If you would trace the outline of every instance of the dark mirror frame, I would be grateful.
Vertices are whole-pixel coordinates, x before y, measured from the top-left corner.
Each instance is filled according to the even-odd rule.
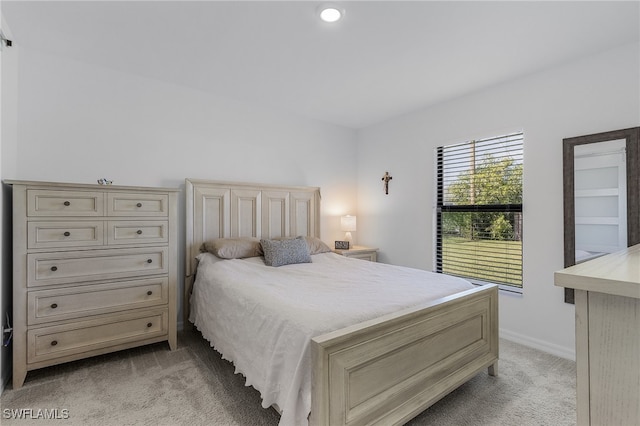
[[[578,145],[624,139],[626,140],[627,201],[627,245],[632,246],[640,243],[640,127],[625,129],[563,139],[563,169],[564,191],[564,268],[575,265],[575,218],[574,213],[575,209],[574,196],[574,148]],[[566,303],[574,303],[574,290],[565,288],[564,298]]]

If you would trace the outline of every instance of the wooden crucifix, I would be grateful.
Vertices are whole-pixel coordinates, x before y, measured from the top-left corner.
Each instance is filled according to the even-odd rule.
[[[383,183],[384,181],[383,187],[385,191],[385,194],[388,195],[389,183],[390,180],[392,180],[392,176],[390,176],[388,172],[385,172],[384,176],[382,178]]]

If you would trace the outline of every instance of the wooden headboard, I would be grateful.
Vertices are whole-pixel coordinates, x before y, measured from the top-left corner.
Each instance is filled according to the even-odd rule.
[[[184,295],[183,301],[184,327],[188,328],[189,301],[197,264],[196,258],[204,241],[219,238],[246,237],[267,238],[303,236],[311,236],[320,237],[320,191],[319,187],[286,186],[185,179],[186,201],[186,252]]]

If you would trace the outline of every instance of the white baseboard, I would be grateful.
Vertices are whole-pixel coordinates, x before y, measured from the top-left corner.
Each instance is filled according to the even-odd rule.
[[[514,333],[508,330],[500,329],[499,332],[500,337],[513,342],[536,349],[567,359],[575,361],[576,358],[575,353],[575,348],[569,348],[554,344],[548,342],[533,338]]]

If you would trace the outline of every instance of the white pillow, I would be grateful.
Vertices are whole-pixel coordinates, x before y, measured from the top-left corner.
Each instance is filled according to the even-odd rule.
[[[209,252],[222,259],[229,259],[244,258],[261,256],[263,255],[261,243],[257,238],[221,238],[203,243],[203,250]]]

